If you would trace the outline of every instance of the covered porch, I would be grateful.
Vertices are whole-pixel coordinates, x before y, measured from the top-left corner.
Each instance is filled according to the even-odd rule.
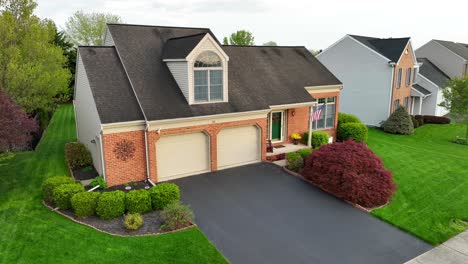
[[[424,100],[433,93],[430,92],[430,91],[417,84],[413,84],[411,95],[412,100],[411,105],[411,114],[414,115],[421,115],[423,110]]]

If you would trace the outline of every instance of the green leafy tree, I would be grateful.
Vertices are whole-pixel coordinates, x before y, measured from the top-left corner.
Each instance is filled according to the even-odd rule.
[[[468,74],[460,78],[455,78],[450,81],[448,87],[442,90],[444,98],[444,101],[439,105],[450,111],[450,115],[456,119],[460,120],[466,124],[466,139],[468,142]]]
[[[75,46],[82,45],[103,45],[104,41],[106,26],[107,23],[121,23],[122,21],[120,16],[108,13],[85,13],[82,11],[77,11],[70,17],[69,17],[65,24],[65,30],[68,36],[74,44]]]
[[[254,38],[251,32],[244,30],[240,30],[236,32],[231,34],[229,38],[225,37],[224,36],[223,43],[225,45],[231,45],[246,46],[250,46],[254,45]]]
[[[0,2],[0,84],[3,90],[15,103],[19,105],[29,114],[46,111],[50,111],[56,101],[57,96],[66,92],[69,83],[70,73],[66,67],[67,59],[63,54],[62,50],[54,44],[55,32],[55,25],[51,20],[41,19],[34,15],[34,10],[37,5],[33,0],[9,0]]]
[[[64,31],[57,31],[57,28],[55,34],[54,44],[62,49],[63,54],[67,59],[66,68],[71,72],[71,77],[69,82],[67,94],[63,95],[64,99],[70,99],[73,95],[73,89],[75,78],[76,60],[77,54],[77,50],[73,43],[69,41]]]
[[[263,46],[278,46],[278,44],[274,41],[269,41],[265,43],[264,42]]]

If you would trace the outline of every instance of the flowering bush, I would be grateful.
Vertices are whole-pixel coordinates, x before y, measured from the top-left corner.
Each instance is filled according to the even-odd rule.
[[[370,208],[382,205],[388,202],[396,187],[393,182],[391,172],[385,169],[381,160],[364,144],[350,140],[322,146],[319,150],[313,152],[307,159],[306,164],[301,172],[304,177],[323,189],[333,194],[339,198]]]
[[[291,135],[291,139],[295,140],[299,140],[302,139],[301,135],[300,135],[297,133],[292,133]]]

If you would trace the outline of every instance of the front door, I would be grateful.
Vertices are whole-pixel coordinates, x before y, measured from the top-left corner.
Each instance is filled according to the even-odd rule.
[[[281,141],[282,137],[282,114],[284,113],[280,112],[274,112],[272,113],[271,122],[271,140],[274,141]]]

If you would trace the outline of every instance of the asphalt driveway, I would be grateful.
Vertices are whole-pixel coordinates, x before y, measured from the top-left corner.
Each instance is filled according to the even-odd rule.
[[[430,245],[386,223],[343,202],[307,183],[286,173],[279,167],[266,163],[260,163],[174,180],[180,187],[183,202],[189,204],[195,212],[196,222],[200,228],[222,253],[233,263],[354,263],[358,264],[369,263],[403,263],[432,248]]]

